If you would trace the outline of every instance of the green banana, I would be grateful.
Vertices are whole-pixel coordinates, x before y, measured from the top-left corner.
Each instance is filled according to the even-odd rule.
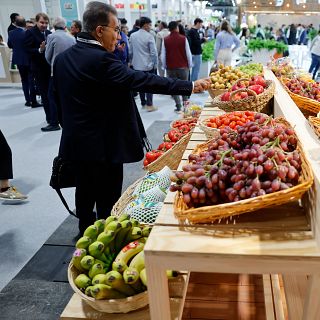
[[[140,274],[140,278],[143,284],[143,285],[147,287],[147,279],[146,270],[145,268],[141,270]]]
[[[131,268],[135,268],[138,272],[139,274],[141,270],[145,268],[145,261],[144,256],[144,252],[143,250],[136,255],[135,256],[130,263],[129,267]]]
[[[128,220],[125,220],[121,222],[121,228],[117,234],[117,235],[115,239],[115,250],[117,254],[122,248],[122,247],[126,245],[124,242],[128,233],[132,226],[132,222]]]
[[[85,230],[83,235],[88,237],[92,239],[92,241],[95,241],[98,235],[98,229],[95,225],[91,225]]]
[[[143,227],[142,231],[142,235],[143,237],[147,237],[149,236],[152,229],[152,227],[150,226],[147,226]]]
[[[128,267],[123,273],[123,278],[125,282],[125,283],[130,284],[130,285],[135,283],[139,278],[140,276],[139,272],[136,268],[130,267]]]
[[[140,222],[136,219],[132,219],[134,218],[130,219],[130,220],[132,223],[133,227],[140,227]]]
[[[92,239],[86,236],[81,237],[79,240],[78,240],[76,244],[76,248],[81,249],[87,249],[90,244],[92,243]]]
[[[88,273],[89,277],[92,279],[98,274],[103,274],[105,273],[105,269],[102,267],[104,266],[98,263],[97,263],[93,265],[90,269]]]
[[[104,230],[105,232],[109,230],[114,231],[116,234],[121,228],[121,223],[117,221],[113,221],[111,222],[107,225],[105,226],[105,230]]]
[[[106,220],[104,219],[100,219],[94,222],[94,226],[96,226],[98,230],[98,234],[99,234],[103,231],[104,231]]]
[[[91,288],[92,290],[93,286],[88,286],[85,290],[85,294],[90,297],[92,297],[91,292]]]
[[[115,260],[116,262],[121,261],[127,265],[128,265],[129,260],[143,250],[145,242],[144,238],[141,238],[141,239],[134,241],[130,243],[123,248],[121,250],[118,254]]]
[[[93,285],[98,284],[107,284],[107,282],[108,278],[106,274],[97,274],[97,275],[93,277],[92,282]]]
[[[91,285],[91,280],[88,276],[84,274],[82,274],[78,275],[75,279],[74,282],[78,288],[83,289],[84,289],[89,286]]]
[[[112,266],[112,270],[117,271],[120,273],[123,273],[128,267],[126,263],[125,263],[121,260],[116,260],[118,261],[113,261]]]
[[[105,227],[111,222],[116,221],[119,219],[115,216],[110,216],[106,218],[105,223]]]
[[[105,247],[113,240],[115,236],[115,232],[111,230],[106,230],[108,231],[104,231],[98,235],[97,240],[103,243]]]
[[[73,260],[71,260],[73,264],[79,271],[83,272],[86,270],[82,268],[81,264],[81,260],[86,254],[87,253],[85,249],[76,249],[73,254],[72,259]]]
[[[121,274],[119,272],[115,271],[109,271],[106,275],[108,279],[107,280],[107,284],[111,286],[114,289],[126,295],[126,296],[130,296],[135,295],[135,291],[129,285],[125,283],[123,278]]]
[[[95,263],[95,258],[89,255],[87,255],[83,257],[80,262],[82,268],[86,270],[89,270],[96,262]]]
[[[129,220],[130,219],[130,215],[129,215],[125,213],[121,214],[121,215],[118,219],[118,220],[121,224],[122,221]]]
[[[104,262],[98,259],[95,259],[94,262],[94,264],[97,264],[98,263],[102,265],[105,270],[107,266],[106,262]]]
[[[103,252],[104,250],[104,245],[103,243],[99,241],[94,241],[89,247],[89,251],[90,255],[97,259],[104,261],[102,262],[107,262],[108,260],[104,254]]]
[[[168,279],[172,279],[178,276],[178,272],[173,270],[166,270],[166,274]]]
[[[123,294],[117,291],[112,289],[110,286],[103,284],[95,284],[91,290],[90,290],[92,297],[98,300],[103,299],[119,299],[127,297]]]
[[[140,227],[132,227],[129,231],[127,235],[125,240],[125,244],[129,243],[142,237],[142,231]]]

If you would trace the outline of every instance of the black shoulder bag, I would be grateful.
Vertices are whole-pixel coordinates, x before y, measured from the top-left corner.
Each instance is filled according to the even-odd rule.
[[[68,205],[66,201],[61,192],[61,189],[65,188],[76,187],[75,180],[75,176],[73,167],[71,162],[64,160],[59,156],[56,156],[53,161],[52,172],[50,181],[50,185],[57,193],[63,204],[69,213],[74,216],[77,217],[75,213],[70,210]]]

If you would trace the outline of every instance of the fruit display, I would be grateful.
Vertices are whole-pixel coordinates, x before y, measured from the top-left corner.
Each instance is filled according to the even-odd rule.
[[[174,183],[170,186],[170,191],[181,191],[185,203],[189,208],[234,202],[276,192],[287,189],[298,184],[299,177],[301,170],[301,159],[300,154],[297,150],[297,140],[293,129],[261,113],[255,113],[254,120],[237,127],[233,130],[228,127],[220,129],[221,138],[212,140],[208,145],[207,150],[203,150],[198,154],[192,154],[188,157],[190,163],[184,166],[182,171],[177,171],[171,178]]]
[[[157,150],[154,150],[147,152],[143,163],[144,167],[148,166],[150,164],[156,160],[160,157],[167,151],[171,149],[175,143],[179,141],[182,137],[191,131],[194,127],[197,121],[196,117],[186,119],[182,119],[174,121],[172,125],[173,128],[167,133],[164,136],[164,142],[159,145]]]
[[[250,63],[245,65],[239,66],[240,71],[241,71],[247,75],[247,76],[251,77],[257,75],[259,75],[263,73],[263,65],[260,63]]]
[[[289,58],[285,57],[285,58],[278,59],[271,61],[272,62],[268,64],[268,66],[273,72],[277,77],[290,76],[294,74],[295,70]]]
[[[290,79],[286,78],[282,80],[284,81],[283,82],[288,89],[295,94],[320,102],[320,83],[308,80],[304,80],[300,78],[296,78]]]
[[[246,74],[242,72],[239,68],[233,68],[230,66],[223,67],[225,66],[221,65],[220,65],[218,70],[210,74],[211,82],[212,82],[211,87],[213,89],[227,89],[231,88],[232,84],[236,81],[242,78],[246,78]]]
[[[219,116],[209,118],[204,121],[205,125],[210,128],[213,128],[222,129],[226,127],[230,127],[231,129],[235,129],[239,127],[237,126],[242,126],[246,123],[250,121],[254,121],[254,117],[255,113],[250,111],[246,111],[242,112],[240,111],[236,111],[234,112],[227,113]]]
[[[198,118],[202,110],[202,106],[198,105],[189,101],[184,103],[184,115],[183,113],[184,118],[186,118],[193,117]]]

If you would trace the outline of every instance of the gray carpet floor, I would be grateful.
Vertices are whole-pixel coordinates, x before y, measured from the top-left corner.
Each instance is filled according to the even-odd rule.
[[[35,254],[51,236],[56,229],[68,216],[56,193],[48,186],[51,170],[52,160],[57,153],[61,132],[41,133],[40,128],[45,125],[43,108],[31,109],[24,106],[24,100],[21,88],[0,87],[0,128],[6,137],[13,154],[14,179],[11,183],[24,193],[28,194],[29,198],[25,203],[10,205],[4,202],[0,203],[0,254],[1,258],[0,269],[0,290],[4,288],[18,273]],[[148,113],[143,110],[141,114],[145,127],[155,132],[154,137],[161,140],[163,132],[163,121],[171,121],[179,117],[174,111],[174,102],[171,97],[162,95],[154,95],[154,104],[160,108],[157,112]],[[126,165],[125,169],[123,190],[143,174],[142,163]],[[197,94],[192,97],[192,102],[203,103],[207,98],[207,94]],[[74,201],[74,190],[69,189],[64,191],[65,197],[71,205]],[[73,221],[65,232],[65,236],[71,235],[69,230],[75,226]],[[137,104],[140,110],[140,102],[137,98]],[[154,146],[157,147],[159,141],[155,141]],[[5,290],[10,290],[12,283]],[[24,294],[28,294],[27,290]]]

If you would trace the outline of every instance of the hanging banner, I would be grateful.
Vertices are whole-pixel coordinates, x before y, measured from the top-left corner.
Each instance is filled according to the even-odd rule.
[[[78,15],[77,0],[60,0],[60,3],[61,15],[67,22],[67,27],[70,27],[73,20],[77,20],[78,19]]]

